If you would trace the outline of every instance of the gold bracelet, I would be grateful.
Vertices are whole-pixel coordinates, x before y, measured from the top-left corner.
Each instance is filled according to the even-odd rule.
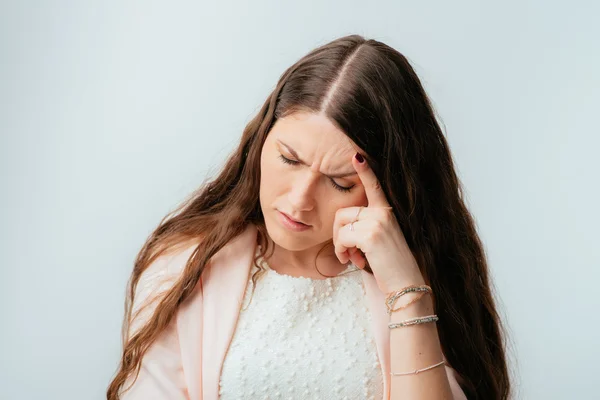
[[[431,293],[432,291],[431,287],[427,285],[410,285],[398,291],[395,291],[388,293],[385,302],[387,310],[387,314],[389,315],[393,312],[402,310],[417,301],[426,293]],[[418,297],[414,299],[408,303],[396,309],[391,309],[395,301],[402,296],[411,292],[420,292]]]
[[[390,373],[390,375],[395,376],[410,375],[415,374],[432,369],[445,363],[445,361],[441,361],[441,362],[436,364],[422,369],[416,370],[412,372],[400,373]]]

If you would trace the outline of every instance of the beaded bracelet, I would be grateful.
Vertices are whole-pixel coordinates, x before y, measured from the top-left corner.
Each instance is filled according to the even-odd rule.
[[[398,291],[390,292],[387,296],[385,301],[387,309],[387,313],[389,316],[393,312],[398,311],[404,309],[413,303],[417,301],[426,293],[431,293],[432,291],[431,287],[427,285],[412,285],[404,288]],[[400,297],[411,292],[420,292],[418,297],[412,300],[408,303],[396,309],[392,309],[394,302]]]
[[[435,315],[431,315],[422,317],[418,317],[405,320],[400,322],[394,323],[389,323],[388,326],[391,329],[402,327],[410,326],[420,324],[432,322],[435,322],[439,320],[438,316],[434,314]]]
[[[445,363],[445,360],[433,365],[428,367],[410,372],[402,373],[390,373],[390,375],[395,376],[410,375],[415,374],[432,369]]]

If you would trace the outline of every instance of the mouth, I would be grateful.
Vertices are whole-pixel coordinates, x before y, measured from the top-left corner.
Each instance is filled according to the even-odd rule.
[[[283,214],[289,219],[292,221],[303,225],[309,226],[311,226],[299,220],[292,218],[289,214],[279,211]]]
[[[278,210],[278,211],[283,223],[294,230],[301,231],[310,228],[310,225],[306,224],[291,217],[287,214],[283,212]]]

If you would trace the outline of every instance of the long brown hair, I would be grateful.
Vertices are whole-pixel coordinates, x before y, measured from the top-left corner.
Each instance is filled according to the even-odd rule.
[[[251,223],[257,226],[260,240],[264,243],[266,231],[259,201],[260,159],[263,142],[277,119],[299,110],[324,114],[364,151],[368,162],[378,178],[425,279],[435,292],[435,309],[439,318],[437,325],[443,351],[449,364],[462,378],[459,382],[469,399],[509,399],[510,383],[505,348],[506,332],[496,309],[485,253],[473,219],[465,203],[448,144],[436,119],[436,115],[420,81],[406,57],[386,44],[357,35],[348,35],[316,48],[286,70],[258,113],[245,128],[238,147],[228,159],[216,178],[206,182],[181,205],[162,220],[138,254],[128,286],[123,327],[123,351],[119,368],[107,391],[108,400],[119,399],[119,394],[127,380],[138,373],[145,352],[172,320],[178,308],[194,291],[209,260]],[[194,243],[195,247],[179,278],[161,298],[152,315],[134,335],[128,336],[132,305],[140,275],[162,254],[185,243]]]

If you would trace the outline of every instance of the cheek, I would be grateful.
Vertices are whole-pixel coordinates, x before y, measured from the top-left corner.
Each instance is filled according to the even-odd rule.
[[[271,190],[276,192],[276,185],[279,185],[282,180],[282,176],[284,173],[279,166],[274,161],[266,159],[268,160],[261,162],[261,182],[267,185],[271,185]]]
[[[264,154],[261,158],[260,167],[260,197],[261,203],[265,204],[265,202],[269,202],[271,197],[270,193],[272,189],[271,174],[271,169],[266,160]]]
[[[346,194],[326,203],[325,207],[327,211],[327,224],[333,225],[336,213],[339,209],[352,207],[359,206],[367,206],[367,199],[364,192],[361,187],[359,193],[358,189],[356,193]]]
[[[289,174],[282,166],[278,164],[278,160],[273,160],[268,157],[261,159],[261,197],[265,200],[271,201],[282,194],[281,193],[285,191],[290,179]]]
[[[368,205],[368,201],[365,191],[364,193],[364,188],[361,186],[360,188],[356,188],[358,189],[353,201],[353,205],[360,206],[366,206]]]
[[[334,222],[336,213],[339,209],[347,207],[352,205],[348,201],[341,198],[339,198],[332,201],[330,200],[325,204],[323,204],[324,210],[326,210],[326,217],[325,217],[327,225],[332,226]]]

